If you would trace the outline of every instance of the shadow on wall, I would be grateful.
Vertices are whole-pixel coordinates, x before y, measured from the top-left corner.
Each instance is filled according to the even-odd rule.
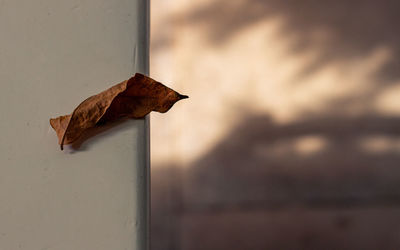
[[[312,117],[283,126],[275,124],[262,114],[244,118],[245,122],[237,127],[221,142],[195,163],[186,171],[184,200],[190,210],[210,210],[233,206],[238,209],[250,209],[254,207],[279,208],[293,205],[322,206],[336,206],[390,204],[400,204],[400,117],[368,116],[355,117],[333,116]]]
[[[376,116],[360,117],[315,117],[284,126],[275,125],[265,115],[255,115],[247,118],[245,122],[232,131],[226,138],[186,170],[175,167],[161,168],[153,173],[153,240],[155,249],[343,249],[396,249],[400,247],[398,236],[400,229],[400,118]]]
[[[232,36],[253,23],[270,18],[282,18],[284,25],[280,30],[282,36],[297,36],[297,43],[293,44],[290,53],[294,54],[315,48],[321,51],[314,61],[305,66],[298,78],[307,77],[326,64],[362,58],[372,50],[383,47],[390,51],[391,59],[374,74],[374,86],[361,96],[357,95],[337,100],[328,107],[323,114],[304,114],[301,118],[286,124],[275,123],[267,114],[250,114],[212,149],[188,166],[166,166],[153,169],[152,194],[152,235],[153,249],[174,250],[213,249],[223,250],[246,249],[400,249],[400,126],[400,116],[368,111],[355,115],[348,115],[346,108],[350,101],[356,101],[362,105],[400,79],[400,33],[395,29],[399,19],[400,2],[367,0],[361,1],[308,0],[304,1],[253,0],[241,1],[216,1],[172,20],[177,25],[201,26],[207,32],[210,44],[221,47]],[[156,40],[155,48],[167,45],[166,39]],[[326,38],[323,31],[329,31]]]

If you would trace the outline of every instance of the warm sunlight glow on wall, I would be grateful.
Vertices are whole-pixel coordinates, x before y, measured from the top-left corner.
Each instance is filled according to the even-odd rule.
[[[326,139],[320,136],[305,136],[298,138],[294,143],[294,148],[296,152],[302,155],[309,155],[320,152],[321,151],[326,147],[328,143]]]
[[[377,154],[382,153],[393,152],[400,153],[400,139],[387,137],[388,136],[374,136],[366,138],[365,138],[359,142],[362,149],[370,153]]]
[[[164,165],[169,162],[185,164],[194,160],[206,152],[225,136],[239,122],[245,119],[247,113],[266,113],[275,123],[284,124],[303,119],[304,114],[322,115],[328,112],[358,115],[376,109],[383,112],[400,112],[399,97],[400,90],[398,86],[379,94],[375,105],[371,100],[371,96],[377,95],[375,73],[392,58],[390,49],[383,46],[376,47],[362,56],[350,56],[344,59],[318,63],[326,43],[335,38],[331,31],[322,27],[311,31],[307,42],[314,45],[295,52],[291,49],[301,42],[296,34],[282,32],[286,22],[281,17],[272,15],[252,23],[234,32],[222,42],[214,41],[210,34],[213,26],[203,19],[197,22],[190,20],[187,13],[195,12],[199,6],[181,5],[172,1],[167,1],[162,10],[153,15],[152,32],[151,74],[181,92],[189,94],[190,100],[180,104],[166,116],[152,115],[152,153],[154,165]],[[327,142],[323,138],[311,137],[295,142],[294,147],[299,153],[308,154],[322,149]],[[199,1],[205,5],[212,1]]]
[[[376,99],[376,107],[377,111],[385,114],[392,115],[399,115],[400,113],[400,81],[399,83],[393,84],[393,86],[387,89],[381,93],[380,94]]]

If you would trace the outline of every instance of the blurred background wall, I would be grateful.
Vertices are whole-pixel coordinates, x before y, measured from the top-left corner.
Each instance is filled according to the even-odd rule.
[[[152,250],[184,250],[207,249],[229,250],[270,249],[400,249],[400,37],[398,27],[400,20],[400,2],[395,0],[197,0],[151,0],[151,75],[180,92],[189,95],[190,99],[178,103],[167,115],[151,114],[152,152]]]

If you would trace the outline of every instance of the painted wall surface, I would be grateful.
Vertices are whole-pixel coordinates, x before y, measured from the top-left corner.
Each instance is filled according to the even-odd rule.
[[[49,118],[70,113],[84,99],[128,78],[136,71],[147,73],[147,5],[145,0],[75,0],[63,1],[41,0],[0,0],[0,216],[0,249],[15,250],[19,249],[34,250],[92,250],[126,250],[146,248],[147,217],[146,206],[148,201],[146,191],[147,181],[147,126],[145,120],[130,121],[86,141],[78,151],[60,151],[55,132],[49,127]]]

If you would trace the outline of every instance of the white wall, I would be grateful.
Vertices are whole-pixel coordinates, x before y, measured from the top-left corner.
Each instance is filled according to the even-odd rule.
[[[147,185],[147,129],[145,120],[131,121],[86,141],[78,152],[60,151],[55,132],[49,127],[49,118],[69,113],[85,98],[130,77],[136,71],[147,72],[147,49],[146,22],[147,10],[145,0],[72,0],[64,1],[42,0],[0,0],[0,239],[0,249],[55,250],[116,250],[145,249],[147,196],[144,189]]]

